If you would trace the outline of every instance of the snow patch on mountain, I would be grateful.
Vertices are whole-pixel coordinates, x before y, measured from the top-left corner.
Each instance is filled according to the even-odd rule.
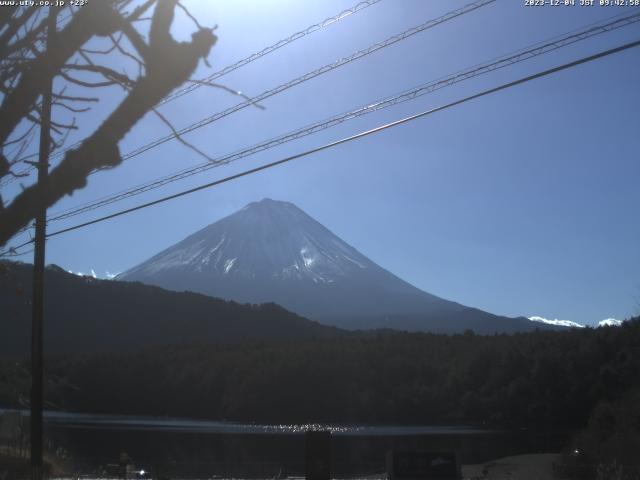
[[[226,274],[230,273],[229,272],[232,268],[237,258],[233,258],[231,259],[227,259],[224,264],[224,273]]]
[[[544,323],[546,324],[560,326],[576,328],[585,328],[585,325],[580,324],[569,320],[551,319],[547,319],[543,317],[537,316],[528,317],[529,321]]]
[[[578,328],[585,328],[585,325],[580,324],[569,320],[547,319],[543,317],[537,316],[531,316],[529,320],[546,324],[560,326]],[[620,326],[624,321],[612,318],[608,318],[598,322],[597,327],[613,326]]]
[[[95,279],[99,278],[98,277],[94,269],[90,269],[90,273],[86,273],[79,271],[75,272],[71,270],[67,270],[68,273],[78,276],[85,277],[91,277]]]
[[[613,326],[620,326],[624,322],[623,320],[619,320],[612,318],[609,318],[602,320],[598,323],[598,327]]]

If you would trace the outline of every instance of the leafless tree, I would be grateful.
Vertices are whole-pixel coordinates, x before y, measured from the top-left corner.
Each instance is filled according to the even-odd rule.
[[[122,162],[118,144],[137,122],[149,112],[155,112],[169,127],[174,128],[154,107],[169,93],[189,80],[201,59],[206,60],[217,39],[212,28],[203,28],[178,0],[99,0],[73,10],[67,8],[59,12],[60,24],[48,46],[45,41],[47,9],[35,7],[0,7],[0,92],[2,99],[0,106],[0,181],[21,176],[31,161],[25,153],[40,123],[41,99],[48,75],[54,75],[53,105],[55,114],[52,123],[51,151],[62,148],[69,133],[77,129],[76,116],[81,116],[101,99],[99,94],[85,94],[86,89],[100,89],[117,86],[123,89],[123,97],[97,128],[65,152],[61,159],[50,171],[46,195],[46,205],[50,206],[63,197],[86,185],[88,175],[95,170],[116,167]],[[0,246],[4,245],[34,218],[38,209],[39,192],[35,184],[22,189],[7,205],[0,199]],[[196,26],[190,42],[177,42],[169,32],[177,11],[187,14]],[[134,67],[135,75],[118,69],[114,56]]]

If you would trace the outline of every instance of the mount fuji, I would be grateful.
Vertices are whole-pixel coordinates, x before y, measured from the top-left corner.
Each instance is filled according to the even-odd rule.
[[[208,226],[116,277],[120,281],[137,281],[179,291],[192,291],[244,303],[274,302],[294,312],[322,323],[352,329],[391,328],[404,330],[452,333],[471,329],[478,333],[526,331],[546,327],[522,317],[514,318],[502,317],[440,298],[414,287],[373,262],[308,215],[292,203],[265,199],[249,204],[242,209]]]

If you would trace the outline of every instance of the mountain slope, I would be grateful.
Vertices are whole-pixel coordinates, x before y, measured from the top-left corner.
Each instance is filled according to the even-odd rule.
[[[337,334],[339,330],[304,319],[273,304],[255,306],[243,305],[193,293],[178,293],[138,283],[128,283],[76,276],[52,265],[47,267],[45,274],[45,353],[49,354],[137,350],[148,346],[219,342],[224,343],[248,340],[299,340],[307,338],[321,338]],[[28,356],[30,346],[32,265],[0,261],[0,356]]]
[[[411,330],[426,330],[440,332],[454,332],[472,328],[479,333],[506,332],[539,328],[525,318],[509,319],[466,307],[419,290],[376,264],[291,203],[264,199],[253,203],[195,233],[144,262],[118,276],[118,280],[133,280],[179,291],[189,290],[227,299],[251,303],[274,302],[301,315],[324,323],[353,328],[372,328],[387,327]]]

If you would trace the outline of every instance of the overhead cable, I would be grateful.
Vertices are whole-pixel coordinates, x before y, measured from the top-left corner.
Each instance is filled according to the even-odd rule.
[[[494,2],[496,0],[477,0],[455,10],[394,35],[380,42],[371,45],[348,56],[309,72],[301,76],[279,85],[245,101],[209,116],[184,128],[148,143],[122,156],[123,161],[130,159],[178,137],[192,132],[241,110],[254,105],[303,83],[385,48],[404,40],[424,31],[485,6]]]
[[[238,61],[219,70],[189,86],[176,91],[165,98],[161,103],[162,104],[169,102],[199,88],[204,84],[212,82],[223,76],[256,60],[275,51],[284,46],[322,29],[381,1],[382,0],[367,0],[359,3],[354,6],[324,20],[318,23],[312,25],[256,52]]]
[[[541,42],[509,54],[492,61],[483,63],[421,85],[403,92],[312,124],[217,158],[212,162],[206,162],[107,196],[53,214],[49,220],[50,222],[66,219],[99,208],[163,186],[258,153],[263,151],[335,126],[355,118],[414,99],[446,87],[559,49],[575,43],[640,21],[640,11],[638,13],[613,21],[584,29],[572,34],[554,38],[546,43]]]
[[[382,1],[383,0],[366,0],[360,2],[353,6],[308,27],[274,43],[236,62],[221,69],[189,86],[176,91],[165,97],[160,104],[166,103],[193,91],[205,84],[210,83],[219,78],[275,51],[295,41],[336,23],[349,16],[357,13],[365,9]],[[56,158],[61,156],[71,149],[76,148],[82,144],[82,140],[68,147],[52,154],[51,157]],[[0,186],[7,185],[19,177],[5,177],[4,181],[0,182]],[[31,166],[18,173],[21,177],[31,171],[36,167]],[[19,160],[22,161],[37,156],[37,154],[30,154]],[[66,16],[63,20],[70,18],[73,14]]]
[[[262,171],[347,143],[433,114],[488,95],[519,85],[611,55],[639,46],[640,46],[640,39],[632,42],[613,48],[527,76],[518,79],[480,92],[441,106],[391,122],[327,144],[266,164],[217,180],[149,202],[66,228],[49,233],[46,238],[53,237],[140,210],[206,189],[210,188]],[[13,249],[21,248],[33,242],[29,241]]]

